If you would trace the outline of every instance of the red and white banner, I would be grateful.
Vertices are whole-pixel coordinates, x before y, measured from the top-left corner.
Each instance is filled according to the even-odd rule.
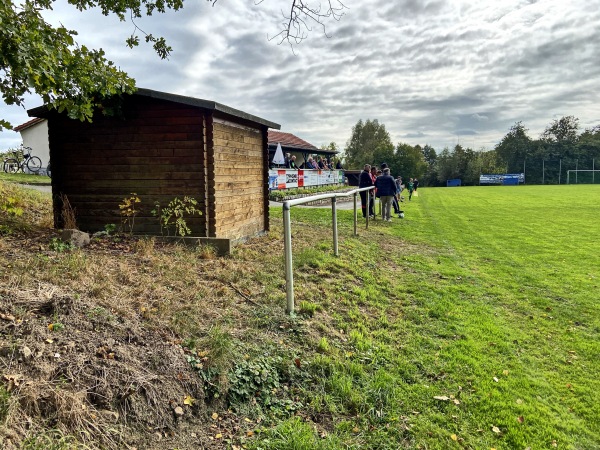
[[[323,170],[304,170],[282,169],[271,169],[269,172],[269,186],[271,190],[279,190],[300,187],[309,187],[344,183],[344,172],[340,170],[333,170],[329,171]]]

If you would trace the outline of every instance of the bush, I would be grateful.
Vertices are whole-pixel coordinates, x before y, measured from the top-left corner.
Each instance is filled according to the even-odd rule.
[[[339,191],[343,192],[349,189],[344,185],[329,185],[327,186],[312,187],[300,188],[295,188],[284,190],[276,190],[270,191],[269,195],[269,199],[273,201],[280,202],[287,200],[288,198],[300,195],[304,195],[306,196],[326,193]]]

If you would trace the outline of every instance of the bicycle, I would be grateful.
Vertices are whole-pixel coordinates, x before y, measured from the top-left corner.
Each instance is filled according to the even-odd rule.
[[[20,162],[18,158],[8,158],[4,160],[3,168],[4,172],[13,174],[19,171],[25,173],[25,167],[31,173],[38,174],[42,166],[41,158],[35,156],[31,156],[32,149],[29,147],[21,147],[20,152],[15,152],[15,157],[18,153],[22,153],[23,158]]]

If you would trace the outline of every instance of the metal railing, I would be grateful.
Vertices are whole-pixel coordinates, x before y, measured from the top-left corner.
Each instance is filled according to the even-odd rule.
[[[354,208],[354,236],[358,235],[357,228],[357,196],[360,192],[374,190],[373,186],[362,188],[343,193],[334,193],[322,194],[286,201],[283,204],[284,245],[285,259],[286,295],[287,303],[286,312],[291,315],[294,311],[294,297],[293,274],[292,252],[291,231],[291,207],[307,203],[318,200],[331,198],[332,212],[333,247],[335,256],[339,256],[337,221],[337,198],[353,196]],[[370,198],[367,198],[366,228],[368,229],[369,221],[369,206]]]

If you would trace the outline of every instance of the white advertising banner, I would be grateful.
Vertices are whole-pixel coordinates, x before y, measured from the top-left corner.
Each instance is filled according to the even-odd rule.
[[[336,184],[340,184],[344,182],[344,172],[340,170],[324,171],[326,170],[309,170],[277,169],[271,169],[269,172],[269,188],[272,190],[277,190],[301,187],[309,187]]]

